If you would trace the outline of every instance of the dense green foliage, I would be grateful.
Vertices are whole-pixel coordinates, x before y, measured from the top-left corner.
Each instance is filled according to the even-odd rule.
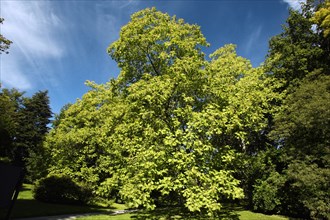
[[[144,207],[148,209],[169,205],[185,206],[191,212],[203,212],[216,216],[224,201],[245,198],[251,207],[259,211],[270,213],[278,212],[295,216],[327,219],[329,203],[329,88],[329,50],[326,37],[323,32],[313,30],[313,7],[309,1],[300,12],[291,10],[284,32],[271,40],[269,53],[265,67],[253,68],[249,61],[236,54],[234,45],[227,45],[215,51],[210,57],[210,61],[205,60],[202,47],[208,45],[198,27],[152,9],[143,10],[132,15],[131,21],[122,28],[119,39],[110,45],[108,52],[122,70],[118,78],[100,86],[88,81],[92,89],[77,102],[65,108],[60,114],[53,129],[47,138],[46,147],[54,162],[49,169],[50,173],[60,173],[71,176],[74,180],[92,186],[95,194],[107,198],[120,198],[132,207]]]
[[[17,132],[16,132],[19,125],[19,113],[18,109],[20,109],[22,105],[23,100],[22,99],[23,94],[15,89],[10,90],[6,89],[3,89],[0,94],[0,149],[0,153],[1,153],[0,157],[7,160],[15,160],[16,156],[15,148],[14,144],[14,140]]]
[[[325,50],[321,47],[322,45],[321,37],[317,32],[313,31],[312,26],[313,24],[311,20],[312,14],[311,4],[307,4],[303,6],[302,12],[291,10],[287,23],[283,28],[283,32],[280,34],[272,38],[269,43],[269,51],[266,63],[267,69],[272,75],[283,83],[283,90],[286,89],[295,89],[290,87],[290,86],[294,87],[309,73],[317,69],[324,68],[327,70],[328,66],[327,64],[329,60],[328,51],[330,49]]]
[[[255,184],[254,187],[253,197],[254,209],[260,211],[267,212],[278,211],[280,207],[278,207],[281,203],[281,197],[280,193],[285,181],[283,177],[278,173],[275,171],[271,173],[270,173],[267,179],[266,180],[258,179]]]
[[[47,138],[47,145],[54,160],[54,166],[49,169],[51,173],[61,172],[94,187],[95,192],[103,196],[109,197],[117,192],[132,207],[145,207],[152,210],[158,205],[183,205],[192,212],[201,212],[205,211],[211,215],[220,210],[222,199],[243,198],[243,191],[239,186],[240,182],[235,176],[235,169],[239,155],[252,149],[253,133],[258,134],[268,125],[266,116],[271,110],[271,102],[275,97],[272,91],[273,85],[266,77],[262,68],[253,68],[248,60],[238,56],[233,45],[227,45],[211,55],[212,61],[206,62],[200,47],[208,45],[198,27],[152,9],[146,9],[133,15],[131,21],[122,28],[119,40],[110,45],[109,54],[118,62],[121,72],[117,80],[113,80],[104,85],[88,84],[93,88],[82,99],[68,108],[62,115],[60,122]]]
[[[330,209],[329,189],[330,177],[330,154],[329,150],[330,142],[329,130],[330,126],[330,79],[329,74],[330,68],[329,37],[326,33],[326,26],[319,22],[324,18],[325,9],[329,6],[327,2],[318,6],[314,14],[313,2],[309,1],[303,6],[302,12],[291,11],[283,33],[273,38],[270,42],[270,49],[267,61],[268,70],[274,78],[283,83],[281,89],[277,91],[284,97],[281,103],[280,109],[274,116],[274,125],[269,137],[274,140],[280,154],[276,159],[272,158],[276,173],[273,172],[257,181],[254,205],[260,210],[271,211],[279,211],[285,214],[300,217],[318,219],[329,219]],[[313,29],[313,20],[318,26]],[[275,173],[277,178],[272,177]]]
[[[53,203],[74,204],[86,204],[89,200],[91,196],[91,192],[85,187],[81,186],[74,182],[71,178],[67,176],[62,176],[52,175],[40,179],[35,185],[33,190],[33,194],[34,198],[40,201]]]
[[[278,213],[302,218],[329,219],[330,208],[330,154],[329,150],[330,118],[330,41],[328,32],[329,0],[320,5],[308,0],[302,7],[302,11],[291,10],[283,32],[270,40],[269,52],[264,65],[256,68],[252,67],[250,61],[237,55],[234,45],[229,44],[215,51],[208,61],[202,51],[208,44],[197,25],[186,24],[183,20],[160,12],[153,8],[140,11],[132,15],[130,22],[121,29],[120,38],[109,46],[108,53],[117,63],[121,71],[118,78],[100,85],[87,81],[91,89],[77,103],[65,105],[55,118],[52,130],[48,133],[47,125],[51,114],[46,91],[37,93],[31,98],[26,98],[16,90],[3,90],[0,96],[0,107],[1,157],[6,157],[13,161],[23,161],[30,171],[31,180],[43,177],[38,187],[42,190],[46,180],[70,184],[74,187],[87,185],[94,195],[109,199],[119,199],[131,206],[152,210],[164,206],[177,206],[194,213],[220,216],[224,203],[241,201],[247,203],[251,209],[267,213]],[[56,191],[59,196],[65,194],[55,183],[48,191]],[[72,189],[73,197],[77,200],[81,191]]]
[[[25,167],[28,172],[28,176],[29,180],[34,180],[41,177],[45,171],[45,167],[43,165],[47,159],[43,153],[43,147],[42,147],[45,135],[48,133],[48,126],[50,122],[50,118],[52,114],[49,105],[48,91],[40,91],[36,93],[31,97],[24,97],[22,92],[15,89],[2,89],[0,93],[0,144],[0,157],[15,165]]]

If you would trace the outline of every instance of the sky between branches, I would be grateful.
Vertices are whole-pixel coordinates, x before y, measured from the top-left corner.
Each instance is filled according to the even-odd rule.
[[[202,32],[211,46],[202,50],[208,55],[225,44],[230,43],[236,44],[238,54],[251,60],[253,66],[258,66],[264,61],[268,48],[268,42],[271,37],[281,32],[281,25],[285,23],[288,13],[288,8],[300,9],[300,0],[236,0],[232,1],[220,0],[180,0],[136,1],[132,0],[102,1],[13,1],[2,0],[0,4],[0,16],[6,19],[1,27],[1,34],[13,42],[9,50],[10,54],[2,54],[0,62],[1,81],[4,88],[10,88],[14,87],[27,92],[27,95],[31,95],[39,90],[48,90],[53,112],[58,113],[62,106],[81,97],[89,88],[83,84],[87,80],[104,83],[112,78],[116,78],[120,71],[106,52],[107,47],[119,37],[120,28],[128,22],[131,14],[147,7],[155,7],[159,10],[183,19],[187,22],[201,26]]]

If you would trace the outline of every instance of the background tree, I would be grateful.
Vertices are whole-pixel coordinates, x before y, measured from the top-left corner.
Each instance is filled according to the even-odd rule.
[[[65,104],[60,110],[60,113],[59,114],[55,114],[54,116],[54,120],[52,122],[52,128],[56,128],[61,122],[61,120],[65,118],[65,111],[69,109],[72,104],[73,103],[67,103],[69,104]]]
[[[329,62],[330,58],[329,53],[328,40],[325,36],[322,26],[318,26],[318,32],[311,26],[315,9],[312,1],[308,1],[303,7],[302,12],[291,11],[283,33],[271,39],[269,55],[266,64],[271,77],[284,84],[281,89],[277,90],[283,97],[279,111],[275,114],[273,130],[269,135],[275,142],[275,146],[280,154],[277,159],[272,158],[276,173],[265,175],[254,184],[254,204],[257,209],[267,211],[279,211],[287,215],[309,218],[326,219],[329,213],[329,176],[329,138],[328,134],[329,120]],[[267,201],[268,197],[277,199]],[[309,171],[315,169],[314,173]]]
[[[44,157],[42,147],[45,135],[48,133],[50,120],[52,114],[49,105],[48,91],[34,93],[33,97],[24,97],[22,92],[15,89],[2,89],[0,96],[0,128],[1,134],[0,141],[1,157],[6,159],[9,162],[15,165],[25,167],[28,171],[28,177],[32,180],[39,177],[43,168],[43,164],[47,161],[47,157]]]
[[[12,42],[13,41],[11,41],[7,39],[1,34],[0,35],[0,54],[4,53],[2,52],[9,53],[8,51],[9,47]],[[0,17],[0,25],[2,25],[4,20],[5,19]]]
[[[271,134],[277,141],[278,145],[284,149],[282,159],[286,163],[288,167],[282,171],[287,178],[286,186],[282,190],[290,193],[283,195],[283,207],[289,207],[283,211],[289,214],[308,216],[316,218],[324,218],[330,210],[328,209],[329,199],[326,195],[329,195],[329,169],[330,161],[329,140],[329,128],[330,122],[329,107],[330,89],[330,80],[329,76],[319,76],[316,80],[311,80],[308,76],[304,79],[299,87],[295,91],[287,97],[283,104],[281,112],[275,116],[275,129]],[[315,171],[309,174],[310,169]],[[318,202],[314,200],[316,197]],[[310,184],[313,184],[312,189]]]
[[[311,19],[311,21],[317,24],[319,28],[322,32],[324,37],[326,38],[330,36],[330,1],[328,0],[321,4],[319,8],[315,13]]]
[[[45,136],[48,132],[50,124],[50,118],[52,117],[52,113],[50,108],[49,103],[48,91],[40,91],[36,93],[30,98],[27,98],[23,100],[24,107],[20,113],[22,118],[22,123],[18,129],[19,136],[18,134],[16,141],[17,146],[22,147],[24,156],[22,159],[23,164],[27,166],[29,174],[30,181],[34,180],[41,177],[43,168],[46,163],[47,157],[44,157],[43,147],[42,147]]]
[[[288,88],[290,93],[290,86],[294,87],[308,74],[317,69],[323,68],[326,72],[328,69],[329,57],[327,51],[322,47],[322,36],[312,29],[313,22],[311,20],[313,13],[313,2],[309,1],[306,4],[302,5],[302,12],[297,11],[290,9],[288,18],[285,26],[283,26],[283,32],[280,34],[272,38],[269,43],[269,50],[266,62],[267,71],[271,73],[272,75],[283,83],[282,91]]]
[[[19,125],[19,112],[23,105],[23,93],[15,89],[2,89],[0,93],[0,134],[1,132],[0,139],[0,151],[1,155],[0,157],[7,161],[11,162],[15,161],[15,157],[16,147],[14,143]]]

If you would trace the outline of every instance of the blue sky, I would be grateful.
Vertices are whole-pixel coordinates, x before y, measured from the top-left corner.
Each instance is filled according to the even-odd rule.
[[[0,70],[2,86],[6,88],[14,87],[26,92],[26,96],[30,96],[40,90],[49,90],[50,104],[53,112],[58,113],[62,106],[70,102],[73,103],[90,89],[83,83],[87,80],[104,83],[112,78],[116,78],[120,71],[106,52],[107,47],[119,37],[120,28],[128,22],[131,14],[142,9],[155,6],[159,10],[183,19],[187,22],[201,26],[202,32],[211,46],[203,51],[208,55],[225,44],[232,43],[237,45],[238,54],[250,60],[255,67],[263,62],[268,49],[268,42],[271,37],[282,32],[281,27],[288,16],[288,7],[299,9],[299,0],[180,0],[159,0],[155,1],[143,0],[121,0],[113,1],[109,0],[97,1],[88,0],[24,1],[0,0],[0,16],[6,19],[1,28],[1,34],[13,41],[8,54],[2,54],[0,58]]]

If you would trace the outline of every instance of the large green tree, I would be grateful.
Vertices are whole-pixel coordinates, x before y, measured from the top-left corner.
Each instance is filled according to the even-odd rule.
[[[271,101],[275,98],[272,84],[264,74],[262,68],[253,68],[248,60],[238,56],[233,45],[228,45],[216,51],[208,63],[205,59],[200,47],[208,45],[198,26],[187,24],[181,19],[164,14],[153,8],[143,10],[133,14],[129,23],[122,28],[119,39],[110,45],[108,49],[110,56],[117,61],[121,70],[119,78],[103,85],[87,83],[93,88],[64,112],[60,121],[47,137],[46,145],[52,156],[54,162],[49,171],[53,173],[61,172],[88,184],[100,195],[109,197],[116,191],[132,208],[141,206],[152,209],[159,205],[173,204],[183,205],[191,211],[214,214],[221,208],[223,199],[243,198],[243,190],[239,187],[240,182],[236,177],[238,155],[253,150],[254,134],[261,134],[268,124],[266,115],[270,113]]]

